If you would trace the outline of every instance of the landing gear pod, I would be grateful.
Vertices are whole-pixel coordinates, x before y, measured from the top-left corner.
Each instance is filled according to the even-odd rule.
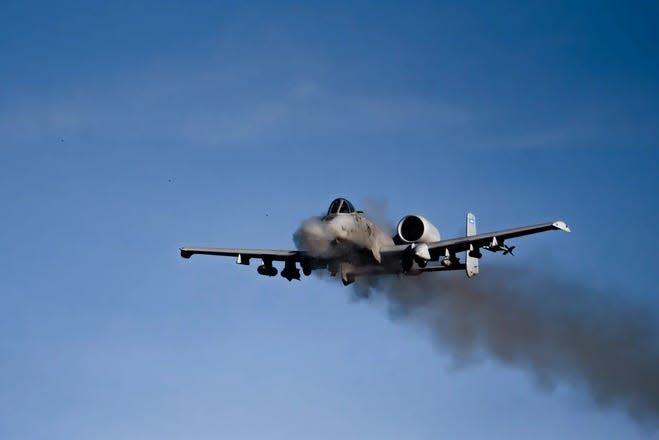
[[[482,255],[477,247],[474,249],[471,245],[469,250],[465,252],[465,270],[468,277],[471,278],[479,273],[479,259]],[[474,213],[468,213],[466,217],[466,236],[468,237],[476,235],[476,219]]]
[[[340,266],[341,278],[344,286],[347,286],[351,284],[355,281],[355,275],[353,272],[354,267],[351,264],[347,263],[342,263]]]

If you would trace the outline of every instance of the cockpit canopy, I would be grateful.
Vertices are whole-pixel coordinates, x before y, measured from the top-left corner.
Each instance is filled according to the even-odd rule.
[[[336,198],[331,204],[328,210],[327,215],[333,215],[341,213],[354,213],[355,210],[352,204],[347,200],[343,198]]]

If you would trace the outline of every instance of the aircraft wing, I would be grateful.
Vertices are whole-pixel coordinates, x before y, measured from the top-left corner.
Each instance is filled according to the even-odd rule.
[[[304,257],[304,253],[300,251],[286,250],[249,249],[239,248],[219,248],[197,247],[183,247],[179,249],[182,258],[190,258],[193,254],[224,256],[231,256],[236,257],[239,264],[248,264],[249,259],[256,258],[272,261],[299,261]]]
[[[466,251],[476,251],[480,248],[496,251],[499,250],[507,250],[503,246],[504,240],[511,238],[538,233],[551,230],[561,230],[567,232],[571,231],[563,221],[555,221],[535,225],[485,233],[427,243],[428,249],[432,260],[436,260],[442,257]],[[401,252],[409,248],[409,244],[386,247],[381,249],[381,253],[390,255]]]

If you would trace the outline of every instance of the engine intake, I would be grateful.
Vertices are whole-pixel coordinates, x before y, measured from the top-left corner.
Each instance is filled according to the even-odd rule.
[[[440,240],[440,234],[437,228],[425,218],[417,215],[407,215],[399,223],[397,229],[397,235],[396,239],[404,243],[410,243],[431,242]]]

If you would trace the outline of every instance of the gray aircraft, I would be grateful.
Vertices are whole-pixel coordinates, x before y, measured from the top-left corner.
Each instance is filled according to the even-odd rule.
[[[406,215],[397,225],[396,234],[392,237],[365,216],[362,211],[356,211],[351,203],[342,197],[333,201],[324,217],[306,221],[296,235],[298,250],[278,250],[227,248],[181,247],[180,252],[183,259],[198,254],[236,257],[236,264],[249,265],[251,259],[259,259],[263,263],[256,268],[259,274],[272,277],[278,273],[278,269],[273,266],[273,262],[284,262],[280,275],[288,280],[300,279],[299,264],[304,274],[308,276],[316,269],[327,269],[332,276],[340,275],[344,285],[350,285],[358,276],[388,274],[418,275],[424,272],[458,270],[465,270],[468,278],[479,274],[479,260],[482,256],[481,249],[511,255],[515,246],[507,246],[504,240],[550,230],[571,231],[564,221],[556,221],[487,233],[477,234],[475,215],[469,212],[466,217],[466,236],[442,240],[438,229],[424,217],[417,215]],[[464,262],[460,261],[458,254],[464,252]]]

